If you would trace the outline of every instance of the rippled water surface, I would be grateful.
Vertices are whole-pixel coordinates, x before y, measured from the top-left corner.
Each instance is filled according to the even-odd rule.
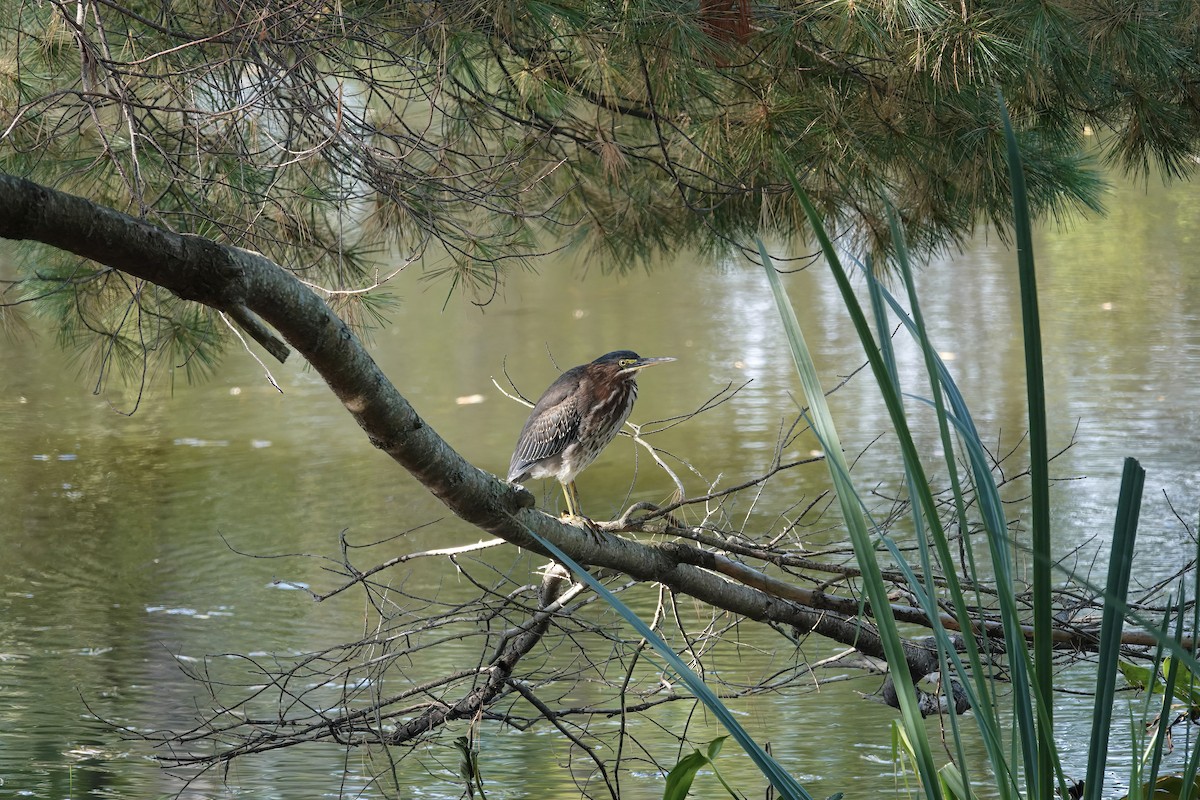
[[[235,654],[282,658],[354,639],[369,619],[360,597],[316,604],[296,584],[328,590],[334,581],[320,560],[290,554],[337,556],[339,535],[370,542],[425,524],[386,554],[476,541],[481,535],[453,517],[372,447],[321,382],[297,363],[272,368],[280,395],[246,354],[231,349],[215,378],[197,387],[165,376],[137,407],[119,384],[93,395],[95,375],[57,350],[51,334],[3,341],[0,358],[0,796],[61,797],[254,797],[377,796],[378,761],[329,746],[243,761],[186,787],[156,765],[152,750],[119,732],[186,728],[193,721],[197,688],[188,671],[245,668]],[[482,311],[456,298],[444,305],[446,286],[402,275],[394,324],[375,334],[373,348],[385,370],[428,422],[473,463],[502,474],[525,413],[490,385],[506,372],[526,394],[536,394],[556,375],[547,350],[565,367],[619,347],[680,360],[644,374],[635,422],[688,413],[727,385],[751,381],[733,400],[655,439],[702,474],[680,471],[693,494],[713,480],[727,486],[764,470],[800,393],[764,278],[755,267],[734,261],[714,263],[685,254],[648,272],[605,278],[580,260],[541,264],[539,274],[514,274],[500,297]],[[1194,527],[1200,495],[1200,188],[1121,185],[1108,200],[1109,217],[1038,233],[1037,251],[1054,445],[1074,443],[1055,463],[1055,546],[1084,566],[1111,530],[1122,458],[1135,455],[1149,471],[1135,577],[1148,585],[1196,552],[1172,506]],[[1020,447],[1025,405],[1015,258],[992,238],[981,236],[966,253],[937,260],[920,274],[925,316],[996,453]],[[849,799],[905,791],[894,778],[886,711],[861,699],[879,680],[858,676],[790,696],[761,698],[737,707],[818,797],[844,791]],[[485,726],[480,733],[490,797],[578,797],[561,738],[546,726],[523,732]],[[787,277],[794,304],[831,386],[862,363],[857,344],[827,273],[816,267]],[[604,517],[632,499],[664,499],[671,484],[623,439],[579,481],[590,514]],[[750,529],[775,525],[778,511],[814,497],[825,485],[820,466],[789,473],[730,509]],[[832,396],[847,449],[858,452],[888,428],[885,412],[866,379],[856,379]],[[772,635],[745,629],[748,646],[718,666],[752,678],[797,658],[822,659],[838,648],[811,641],[800,655]],[[458,798],[449,754],[432,751],[404,764],[398,779],[405,797]],[[900,468],[885,446],[864,453],[856,474],[886,495],[900,480]],[[452,571],[424,567],[397,578],[422,591],[472,592]],[[661,797],[661,779],[649,768],[622,781],[626,800]],[[1085,699],[1061,710],[1066,758],[1078,757],[1071,725],[1089,711]],[[932,463],[939,451],[936,431],[916,407],[917,436]],[[762,790],[731,745],[723,757],[754,797]],[[692,709],[676,703],[655,719],[668,732],[686,724]],[[674,761],[670,736],[645,733],[663,763]],[[817,547],[837,536],[826,524],[803,533]],[[431,669],[451,668],[462,654],[448,646]],[[902,344],[901,364],[915,370],[920,356]],[[814,444],[800,438],[785,455],[801,458]],[[547,504],[561,501],[554,486],[544,487]],[[1062,676],[1086,687],[1086,671]]]

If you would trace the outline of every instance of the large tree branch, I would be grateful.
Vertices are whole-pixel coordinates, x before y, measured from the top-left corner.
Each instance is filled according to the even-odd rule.
[[[165,287],[177,295],[227,313],[249,335],[282,363],[289,354],[288,347],[261,324],[247,303],[251,288],[246,281],[259,272],[248,268],[242,260],[270,262],[257,254],[237,248],[224,246],[203,237],[178,234],[79,197],[7,175],[0,175],[0,237],[18,240],[32,240],[64,250]]]
[[[856,620],[866,609],[853,599],[797,589],[730,560],[684,543],[644,544],[599,530],[566,524],[533,508],[533,495],[471,465],[426,424],[380,369],[351,330],[318,295],[284,269],[260,254],[194,236],[177,234],[87,200],[11,176],[0,174],[0,237],[41,242],[159,285],[183,298],[234,314],[259,342],[275,338],[253,318],[255,314],[274,328],[316,369],[376,447],[384,451],[462,519],[517,546],[545,554],[529,531],[536,532],[583,564],[612,569],[640,580],[657,582],[745,618],[794,626],[852,644],[869,656],[884,656],[873,630]],[[920,647],[913,647],[908,659],[914,668],[926,661]],[[905,619],[922,616],[911,608],[894,607]]]
[[[376,447],[386,452],[461,518],[520,547],[542,551],[528,531],[534,529],[580,561],[624,571],[649,580],[672,571],[666,555],[626,540],[562,523],[532,509],[532,496],[471,465],[426,424],[380,369],[350,329],[319,296],[285,270],[259,254],[193,236],[177,234],[87,200],[19,178],[0,174],[0,238],[41,242],[157,284],[184,298],[221,310],[243,307],[269,323],[316,369]],[[714,597],[715,576],[692,576],[684,581]],[[684,574],[701,571],[683,566]]]
[[[423,420],[380,369],[350,329],[319,296],[285,270],[259,254],[196,237],[177,234],[84,199],[0,173],[0,237],[45,243],[160,285],[178,296],[220,309],[243,306],[273,326],[316,369],[376,447],[387,453],[462,519],[517,546],[545,553],[529,531],[536,531],[581,563],[616,570],[641,580],[655,581],[729,611],[757,621],[769,621],[827,633],[845,642],[849,615],[826,615],[757,588],[732,582],[710,571],[700,548],[677,544],[666,546],[646,545],[602,531],[566,524],[533,508],[533,495],[503,482],[466,461]],[[882,656],[870,631],[854,631],[850,637],[870,655]],[[681,559],[680,547],[696,551]]]

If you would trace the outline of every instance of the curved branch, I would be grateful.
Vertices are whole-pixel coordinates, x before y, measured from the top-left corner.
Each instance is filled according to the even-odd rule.
[[[679,543],[644,544],[589,526],[571,525],[534,509],[534,496],[470,464],[425,422],[381,370],[352,331],[313,290],[277,264],[259,254],[192,235],[180,235],[82,198],[0,173],[0,238],[39,241],[155,283],[182,297],[220,310],[243,309],[242,318],[251,311],[281,334],[315,368],[374,445],[389,455],[461,519],[511,544],[546,555],[529,531],[535,531],[583,564],[616,570],[638,580],[655,582],[751,620],[789,625],[854,645],[866,655],[883,657],[874,632],[853,618],[867,610],[856,600],[794,587],[695,546]],[[1081,646],[1089,637],[1084,635],[1065,639]],[[915,650],[908,658],[914,667],[923,661]],[[948,616],[941,623],[956,628]]]

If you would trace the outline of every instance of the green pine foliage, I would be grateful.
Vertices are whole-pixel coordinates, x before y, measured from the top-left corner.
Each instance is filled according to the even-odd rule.
[[[591,249],[604,267],[625,268],[673,248],[751,247],[755,236],[807,236],[808,223],[787,176],[795,175],[833,232],[887,263],[895,248],[886,209],[894,208],[909,248],[919,254],[959,244],[983,221],[1008,235],[1010,188],[996,98],[998,88],[1010,105],[1035,218],[1101,207],[1096,165],[1103,159],[1134,171],[1186,176],[1196,164],[1200,127],[1200,60],[1196,56],[1200,15],[1184,0],[1151,3],[1011,0],[830,0],[780,3],[556,0],[255,3],[121,0],[68,6],[21,1],[0,23],[0,169],[80,194],[162,225],[259,251],[331,292],[376,286],[375,260],[424,256],[430,273],[481,302],[493,296],[507,269],[566,241]],[[183,321],[164,301],[151,310]],[[40,295],[48,288],[35,278],[26,295]],[[149,313],[132,292],[120,300]],[[84,291],[72,279],[61,290]]]

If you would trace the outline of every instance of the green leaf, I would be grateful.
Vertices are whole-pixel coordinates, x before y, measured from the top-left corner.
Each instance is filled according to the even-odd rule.
[[[960,771],[952,762],[942,767],[939,771],[939,779],[943,788],[943,795],[956,800],[974,800],[974,796],[964,781]]]
[[[680,759],[667,775],[663,800],[685,800],[696,775],[700,769],[709,763],[709,758],[698,751],[694,751]]]
[[[1172,657],[1165,657],[1156,669],[1152,666],[1138,666],[1122,660],[1118,662],[1117,668],[1130,686],[1141,691],[1149,691],[1153,694],[1162,694],[1165,688],[1160,676],[1169,675],[1172,669],[1183,671],[1179,678],[1188,685],[1175,688],[1175,696],[1193,706],[1200,705],[1200,690],[1193,688],[1196,680],[1195,675],[1188,667]]]
[[[1157,671],[1151,666],[1138,666],[1119,659],[1117,667],[1129,685],[1137,690],[1145,690],[1149,687],[1152,692],[1162,692],[1162,686],[1155,677]]]
[[[715,759],[722,749],[724,742],[729,736],[720,736],[710,742],[707,749],[708,759]]]
[[[1190,785],[1179,775],[1163,776],[1155,782],[1152,788],[1148,783],[1141,788],[1141,797],[1151,800],[1200,800],[1200,778],[1193,778]],[[1120,800],[1127,800],[1131,796],[1127,794]]]

